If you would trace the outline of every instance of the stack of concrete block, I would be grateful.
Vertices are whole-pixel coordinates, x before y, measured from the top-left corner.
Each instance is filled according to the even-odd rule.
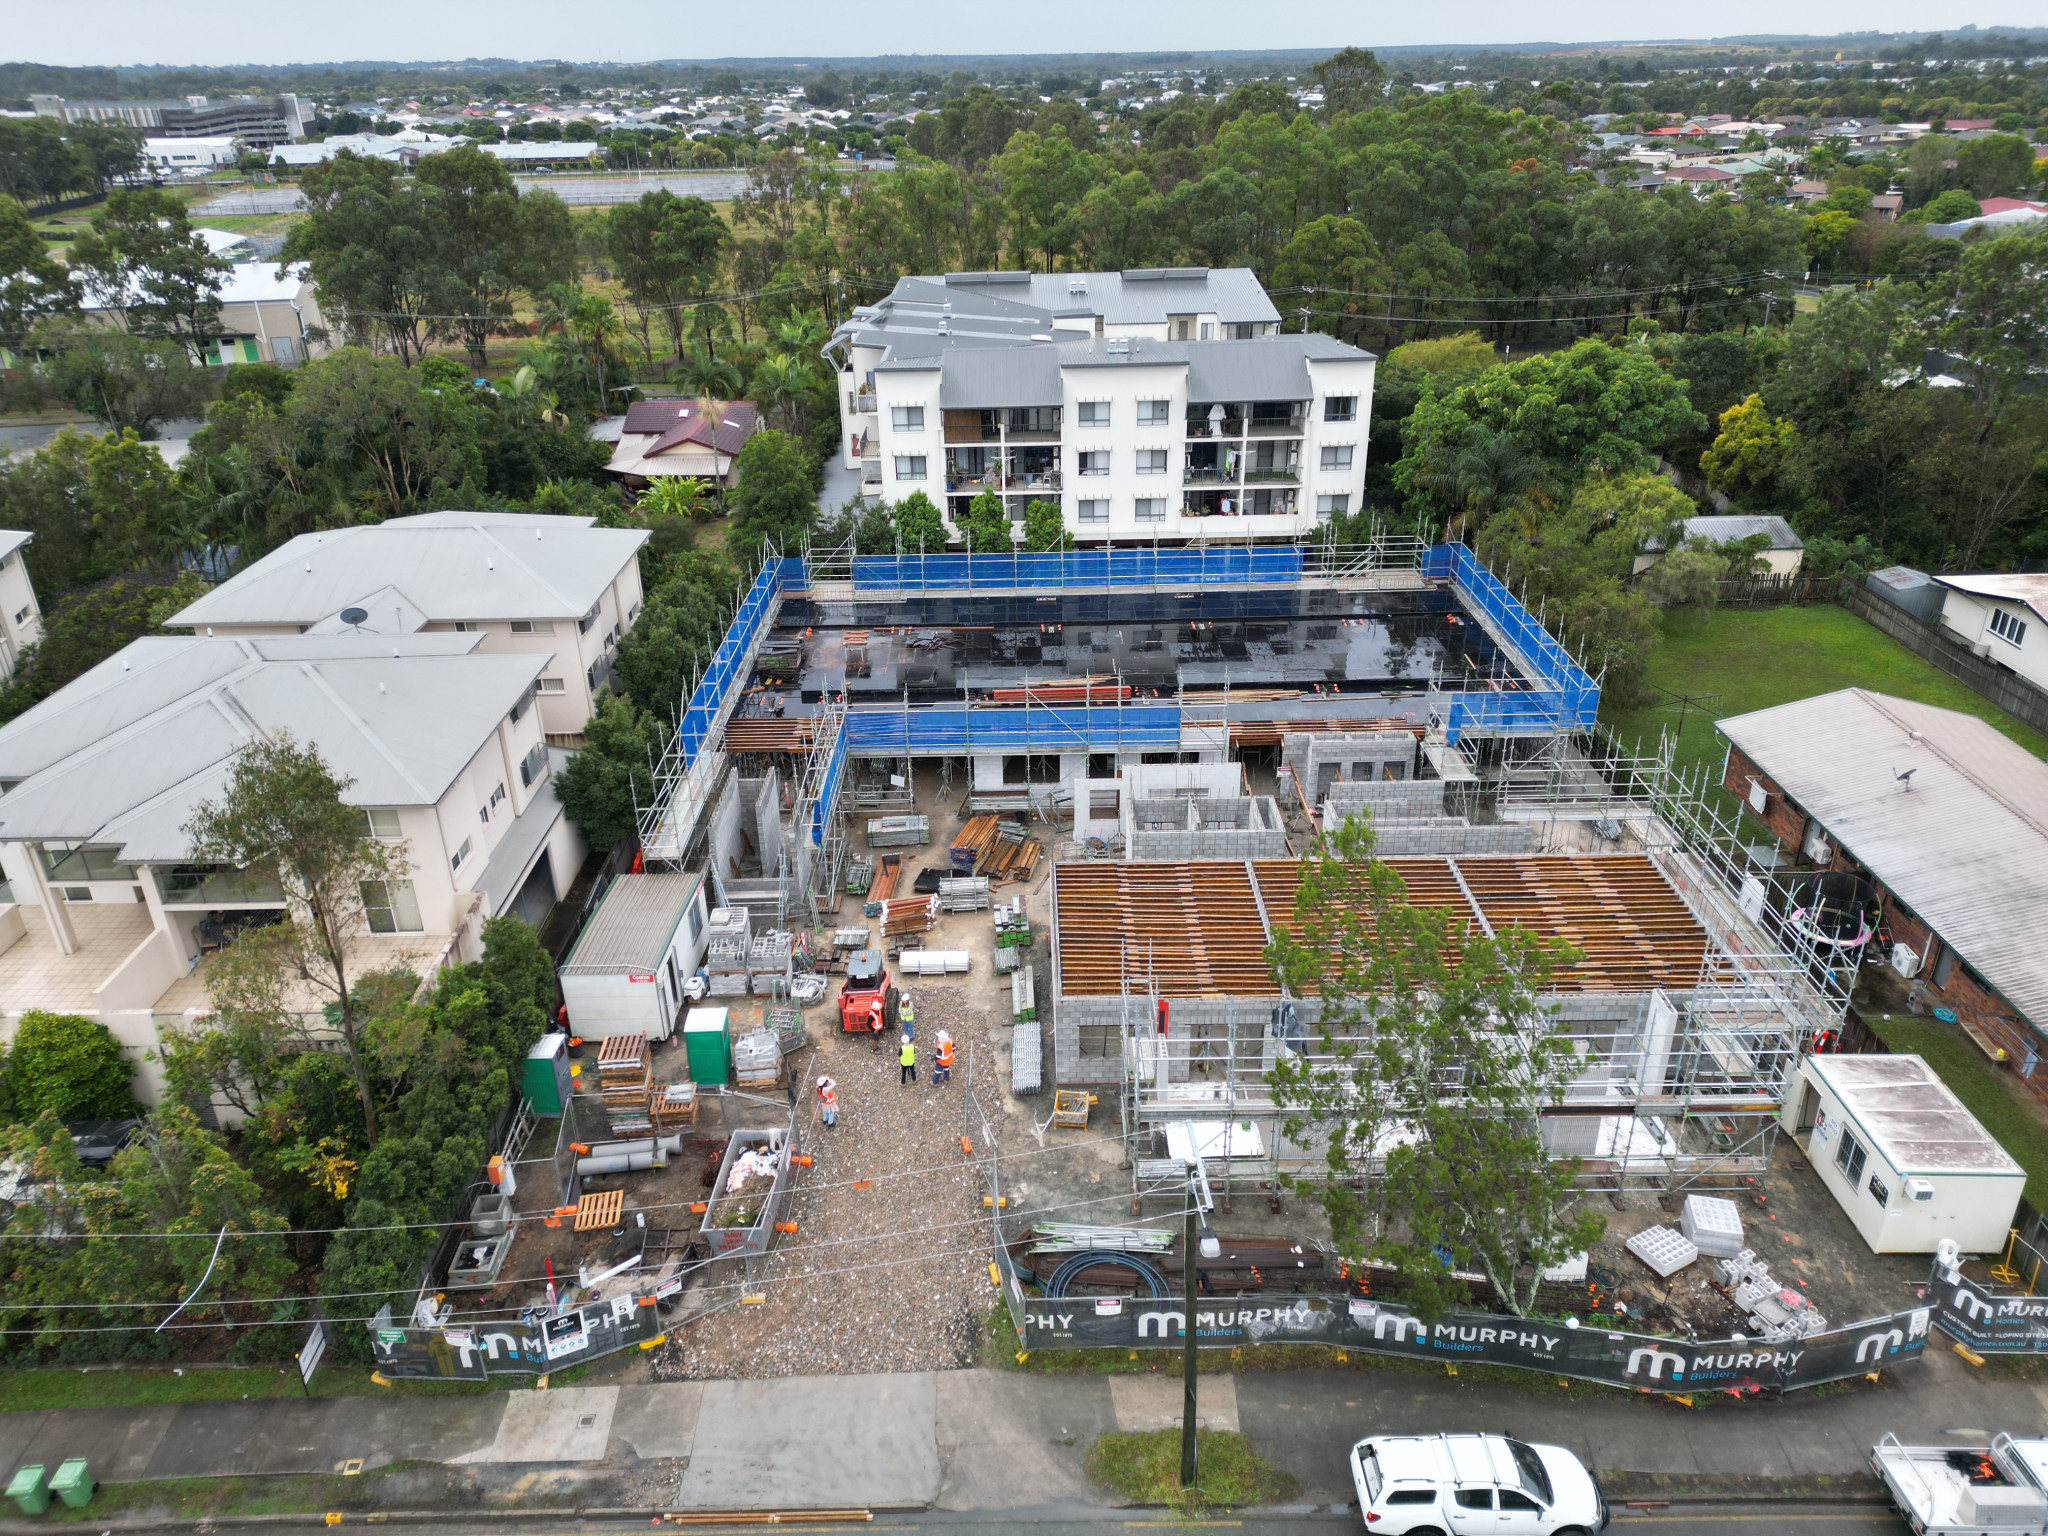
[[[1660,1277],[1668,1277],[1696,1261],[1700,1255],[1697,1247],[1677,1230],[1661,1225],[1645,1229],[1627,1239],[1624,1247]]]
[[[1694,1244],[1699,1253],[1718,1258],[1731,1258],[1743,1251],[1743,1229],[1738,1207],[1731,1200],[1694,1194],[1687,1197],[1682,1208],[1680,1227],[1681,1234]]]

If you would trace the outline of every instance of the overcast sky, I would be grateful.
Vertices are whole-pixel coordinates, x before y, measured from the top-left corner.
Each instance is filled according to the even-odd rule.
[[[1006,5],[974,0],[758,0],[744,4],[673,0],[611,0],[588,8],[542,0],[357,0],[348,3],[278,4],[273,0],[90,0],[68,5],[39,0],[3,0],[0,57],[57,64],[225,64],[500,57],[614,61],[888,53],[1031,54],[1177,49],[1310,48],[1381,44],[1579,42],[1643,38],[1646,24],[1674,26],[1673,36],[1939,29],[1999,20],[1972,15],[1955,0],[1726,0],[1711,7],[1646,8],[1629,0],[1555,0],[1539,8],[1520,0],[1470,0],[1455,6],[1360,5],[1356,0],[1286,0],[1265,6],[1232,0],[1018,0]]]

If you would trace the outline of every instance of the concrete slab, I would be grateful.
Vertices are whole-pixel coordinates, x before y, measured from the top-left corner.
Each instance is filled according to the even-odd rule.
[[[331,1470],[338,1457],[363,1453],[330,1449],[335,1438],[349,1436],[364,1419],[358,1400],[282,1400],[181,1404],[140,1476],[146,1480],[213,1477],[241,1473],[317,1472]]]
[[[82,1410],[35,1416],[44,1421],[37,1436],[18,1458],[19,1463],[42,1461],[53,1469],[71,1456],[85,1455],[96,1480],[126,1482],[142,1475],[177,1415],[175,1404],[151,1408]]]
[[[948,1510],[1017,1509],[1022,1495],[1035,1507],[1068,1503],[1093,1504],[1084,1466],[1088,1448],[1101,1433],[1115,1428],[1117,1421],[1104,1378],[1048,1379],[978,1369],[937,1375],[936,1424],[942,1475],[937,1507]]]
[[[496,1394],[445,1398],[399,1397],[381,1402],[387,1411],[377,1423],[367,1455],[366,1465],[381,1465],[388,1460],[403,1459],[449,1461],[493,1443],[509,1394]]]
[[[1140,1375],[1109,1378],[1117,1428],[1128,1434],[1181,1427],[1184,1410],[1184,1384],[1179,1375]],[[1235,1377],[1227,1375],[1202,1375],[1198,1385],[1197,1427],[1236,1433],[1240,1429]]]
[[[611,1386],[540,1391],[523,1390],[510,1392],[491,1444],[450,1458],[458,1464],[584,1462],[604,1460],[620,1388]]]
[[[16,1469],[34,1459],[26,1454],[51,1414],[41,1411],[28,1411],[17,1413],[0,1414],[0,1472],[10,1479]]]
[[[931,1373],[709,1382],[705,1386],[690,1464],[679,1481],[680,1507],[718,1510],[819,1508],[882,1504],[930,1505],[939,1495],[940,1477],[936,1432],[936,1380]]]
[[[623,1386],[619,1388],[610,1434],[641,1460],[682,1458],[691,1455],[705,1386],[697,1382]]]

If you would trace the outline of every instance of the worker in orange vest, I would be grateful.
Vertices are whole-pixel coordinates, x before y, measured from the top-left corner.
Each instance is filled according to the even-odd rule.
[[[869,1027],[871,1035],[871,1048],[877,1051],[881,1049],[885,1024],[885,1009],[883,996],[878,994],[869,1001]]]
[[[827,1129],[835,1126],[838,1106],[835,1080],[828,1076],[820,1076],[817,1080],[820,1111],[823,1124]]]
[[[936,1050],[932,1080],[935,1085],[949,1083],[954,1054],[954,1043],[949,1033],[941,1029],[935,1037]]]

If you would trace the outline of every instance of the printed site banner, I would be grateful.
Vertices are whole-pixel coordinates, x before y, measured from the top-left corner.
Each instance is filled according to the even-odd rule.
[[[1399,1306],[1359,1298],[1261,1295],[1197,1308],[1194,1319],[1199,1347],[1310,1343],[1440,1361],[1483,1363],[1672,1393],[1750,1387],[1797,1388],[1862,1374],[1919,1358],[1926,1347],[1933,1308],[1923,1307],[1776,1345],[1745,1338],[1699,1341],[1457,1310],[1427,1324]],[[1022,1299],[1020,1338],[1023,1348],[1183,1348],[1185,1316],[1178,1304],[1146,1299]]]
[[[1982,1353],[2048,1353],[2048,1298],[1968,1280],[1936,1263],[1930,1280],[1929,1297],[1935,1307],[1935,1324],[1960,1343]]]
[[[532,1324],[457,1325],[441,1329],[371,1328],[376,1370],[389,1377],[482,1380],[489,1373],[542,1373],[591,1360],[657,1337],[662,1330],[652,1299],[628,1295]]]

